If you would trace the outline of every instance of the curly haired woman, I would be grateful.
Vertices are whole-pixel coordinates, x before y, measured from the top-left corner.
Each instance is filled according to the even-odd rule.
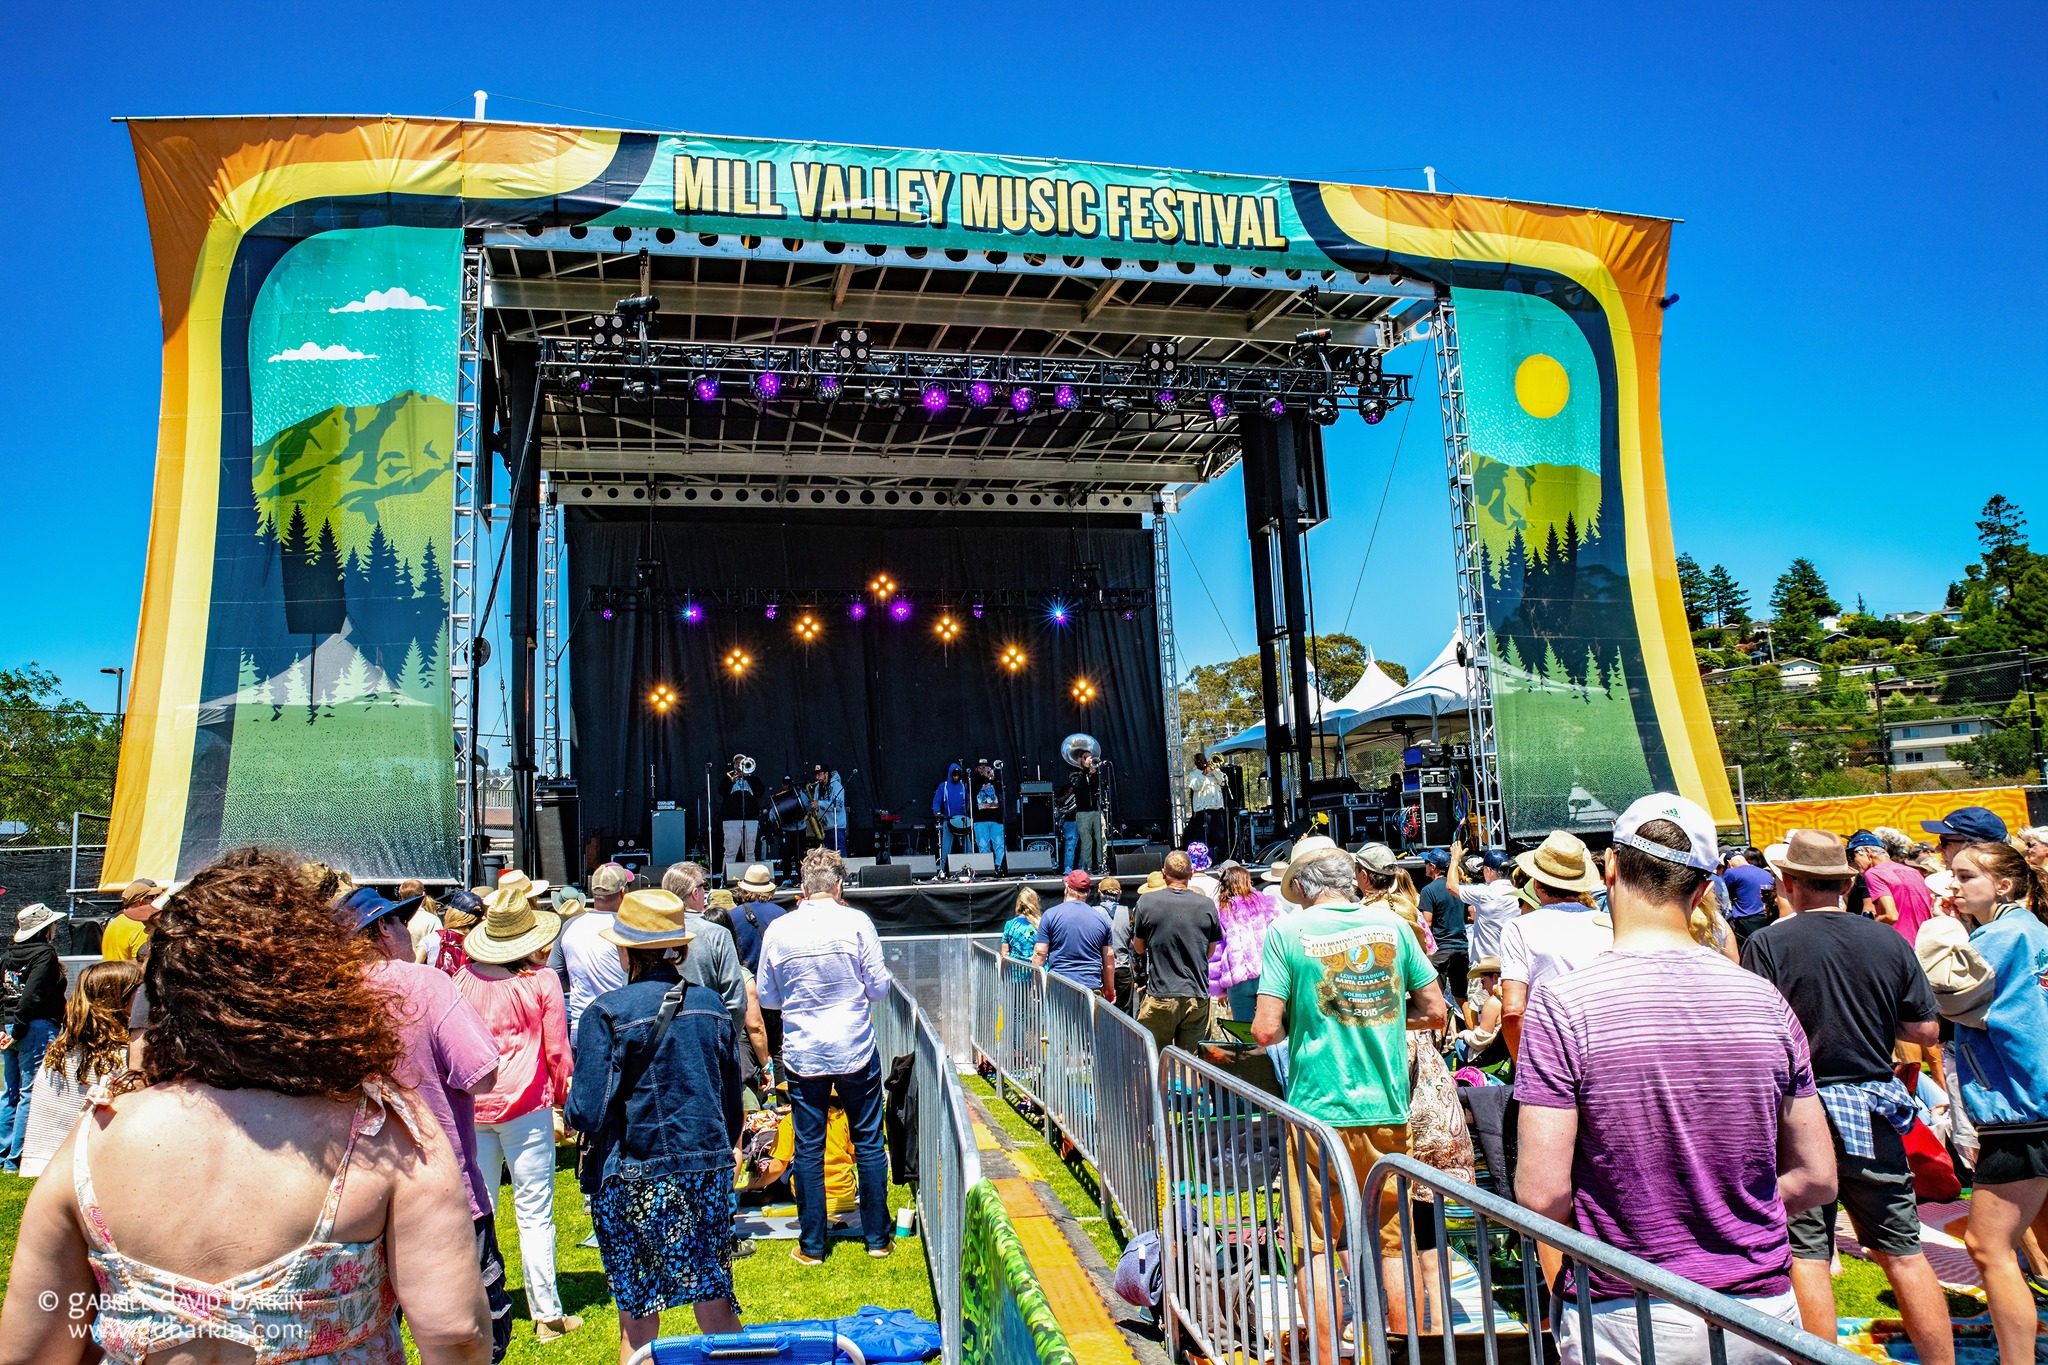
[[[159,914],[143,981],[153,1006],[139,1075],[116,1097],[101,1095],[51,1161],[73,1179],[39,1181],[25,1208],[0,1325],[0,1361],[85,1361],[97,1350],[117,1365],[175,1353],[211,1359],[227,1342],[258,1365],[404,1365],[406,1357],[394,1311],[402,1308],[423,1365],[488,1365],[491,1335],[460,1164],[443,1135],[388,1083],[400,1051],[394,1024],[363,976],[374,949],[339,920],[288,855],[252,849],[233,852],[195,876]]]

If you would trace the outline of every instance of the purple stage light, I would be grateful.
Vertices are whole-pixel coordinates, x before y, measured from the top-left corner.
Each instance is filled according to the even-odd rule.
[[[601,610],[601,618],[607,622],[613,619],[614,613],[611,608],[607,607]]]
[[[1027,386],[1017,386],[1010,394],[1009,403],[1015,413],[1024,414],[1031,412],[1035,406],[1036,396],[1033,390]]]
[[[967,395],[970,405],[976,408],[986,407],[994,400],[994,387],[986,380],[975,380],[968,386]]]
[[[1053,400],[1056,407],[1062,410],[1071,410],[1077,407],[1079,402],[1078,392],[1073,385],[1064,383],[1056,386],[1053,396]]]
[[[981,603],[974,603],[971,609],[973,618],[978,620],[983,617],[984,608]]]
[[[1284,400],[1277,395],[1267,400],[1265,407],[1265,411],[1268,417],[1275,420],[1282,418],[1286,412],[1286,406]]]
[[[778,398],[782,389],[783,381],[777,372],[771,370],[762,372],[754,378],[753,385],[756,395],[764,401],[772,401]]]
[[[826,400],[836,399],[840,395],[841,382],[837,375],[826,374],[819,377],[816,384],[816,390],[819,397]]]
[[[688,601],[681,610],[681,618],[685,623],[694,625],[702,620],[704,613],[702,606],[694,601]]]
[[[1055,599],[1049,605],[1047,611],[1047,619],[1050,624],[1057,627],[1065,627],[1071,620],[1071,609],[1063,600]]]
[[[1213,420],[1220,422],[1226,419],[1230,412],[1230,403],[1221,393],[1209,397],[1208,404]]]
[[[765,615],[766,619],[773,620],[777,618],[778,612],[778,604],[772,602],[765,607]]]
[[[907,599],[899,596],[891,604],[889,610],[892,619],[900,623],[909,620],[912,614],[912,605]]]
[[[695,398],[702,402],[714,402],[719,398],[719,382],[716,376],[702,373],[693,380],[692,391]]]
[[[934,382],[923,385],[920,395],[920,404],[928,414],[935,415],[945,410],[949,403],[949,396],[945,387],[941,384]]]
[[[1155,395],[1155,405],[1163,412],[1171,412],[1176,407],[1179,400],[1177,394],[1170,390],[1160,390]]]
[[[867,613],[867,607],[863,601],[857,599],[849,603],[848,610],[849,617],[857,621],[863,619]]]

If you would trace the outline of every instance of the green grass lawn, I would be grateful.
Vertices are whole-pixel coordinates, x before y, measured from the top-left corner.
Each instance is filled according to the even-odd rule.
[[[909,1309],[931,1321],[937,1317],[921,1238],[900,1239],[893,1254],[885,1260],[870,1259],[859,1241],[835,1242],[824,1267],[802,1267],[789,1258],[794,1241],[758,1241],[756,1254],[735,1262],[735,1281],[744,1323],[757,1324],[800,1318],[828,1318],[850,1314],[866,1304]],[[560,1342],[537,1343],[525,1304],[517,1228],[507,1186],[498,1200],[498,1234],[513,1298],[515,1323],[507,1365],[606,1365],[616,1361],[619,1339],[616,1310],[597,1249],[578,1246],[592,1231],[573,1172],[573,1147],[561,1147],[555,1206],[558,1287],[566,1311],[586,1318],[583,1329]],[[35,1182],[0,1173],[0,1294],[5,1291],[23,1207]],[[663,1333],[684,1336],[696,1332],[693,1312],[686,1307],[663,1313]],[[907,1186],[891,1186],[891,1210],[911,1201]]]

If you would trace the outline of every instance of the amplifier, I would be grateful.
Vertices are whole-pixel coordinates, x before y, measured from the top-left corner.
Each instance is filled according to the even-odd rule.
[[[1049,837],[1054,833],[1053,800],[1052,783],[1030,782],[1019,785],[1020,838]]]
[[[1415,773],[1419,786],[1424,789],[1437,788],[1448,788],[1455,785],[1454,771],[1448,767],[1425,767]]]

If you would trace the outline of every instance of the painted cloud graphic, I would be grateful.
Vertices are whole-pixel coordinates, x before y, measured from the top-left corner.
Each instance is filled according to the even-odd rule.
[[[288,361],[311,361],[376,360],[377,356],[353,350],[344,345],[336,344],[323,347],[310,341],[268,357],[269,362]]]
[[[443,311],[442,306],[432,304],[410,292],[400,284],[387,289],[370,291],[364,298],[352,301],[340,307],[328,309],[330,313],[350,313],[395,310],[420,311]]]

